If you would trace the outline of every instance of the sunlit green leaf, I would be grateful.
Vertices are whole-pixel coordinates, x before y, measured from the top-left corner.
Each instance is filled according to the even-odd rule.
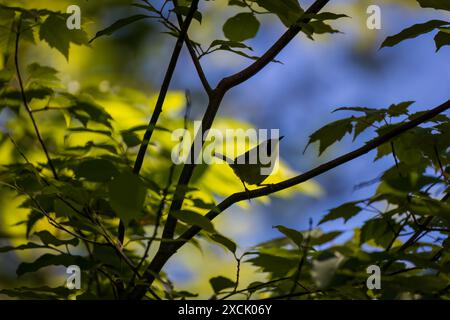
[[[115,177],[109,184],[109,201],[116,214],[126,223],[140,216],[146,196],[146,189],[140,178],[132,173],[127,171]]]
[[[50,47],[55,48],[65,56],[68,61],[69,57],[69,52],[70,44],[72,43],[80,45],[87,44],[88,42],[87,34],[82,30],[75,29],[71,30],[67,28],[65,16],[61,15],[51,14],[46,19],[41,25],[39,33],[40,39],[46,41]]]

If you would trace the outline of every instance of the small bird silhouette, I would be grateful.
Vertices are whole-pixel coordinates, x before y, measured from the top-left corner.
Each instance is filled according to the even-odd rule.
[[[246,192],[249,192],[246,184],[251,185],[263,186],[263,182],[269,177],[273,170],[273,164],[278,154],[276,150],[280,141],[285,137],[283,136],[276,139],[270,139],[265,141],[241,155],[237,157],[233,160],[219,153],[215,153],[216,157],[226,162],[232,169],[236,175],[241,180]],[[261,153],[271,159],[266,163],[262,163],[260,150],[264,150]]]

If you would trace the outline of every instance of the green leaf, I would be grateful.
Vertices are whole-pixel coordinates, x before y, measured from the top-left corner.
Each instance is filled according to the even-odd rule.
[[[72,43],[80,45],[87,44],[88,40],[87,34],[82,30],[76,30],[78,29],[70,30],[68,29],[66,23],[65,15],[61,15],[51,14],[47,18],[41,25],[39,33],[40,39],[46,41],[50,47],[55,48],[65,56],[68,61],[69,57],[69,52],[70,44]]]
[[[227,278],[222,276],[218,276],[210,279],[210,283],[215,293],[218,293],[225,289],[230,288],[234,288],[235,284],[236,283]]]
[[[125,18],[123,18],[113,23],[113,24],[106,28],[102,30],[97,32],[95,36],[88,42],[91,43],[98,38],[102,36],[109,35],[107,36],[111,35],[118,30],[133,23],[144,19],[153,18],[153,17],[148,15],[138,14],[139,15],[135,15]]]
[[[59,216],[68,217],[75,216],[78,214],[76,210],[83,209],[78,207],[77,206],[77,205],[70,201],[66,200],[66,202],[65,202],[60,199],[55,199],[54,202],[54,209],[55,213]]]
[[[50,287],[38,287],[28,288],[24,287],[12,289],[6,289],[0,290],[0,294],[4,294],[12,297],[27,300],[31,299],[36,300],[47,300],[60,299],[67,300],[70,295],[74,293],[74,291],[67,288],[63,286],[62,286],[52,288]]]
[[[419,276],[398,277],[391,280],[393,284],[405,291],[415,292],[428,293],[438,292],[445,289],[448,285],[447,281],[435,275],[423,275]],[[388,284],[391,285],[391,283]]]
[[[179,220],[186,223],[190,225],[194,225],[199,227],[210,233],[215,233],[215,231],[214,227],[212,223],[209,219],[202,215],[198,213],[191,211],[185,210],[181,210],[173,213],[173,216]]]
[[[55,255],[49,254],[44,254],[37,259],[33,262],[29,263],[24,262],[19,265],[16,271],[17,275],[21,276],[27,273],[39,271],[42,268],[50,266],[66,266],[75,265],[79,266],[82,270],[86,270],[92,267],[92,262],[88,260],[81,256],[72,255],[66,254]]]
[[[127,171],[115,177],[109,185],[109,199],[111,206],[119,217],[127,224],[132,220],[138,217],[141,213],[147,193],[144,185],[139,176]]]
[[[142,141],[138,136],[138,135],[133,132],[129,131],[122,131],[121,133],[123,141],[124,141],[128,148],[131,148],[139,145],[143,142]]]
[[[61,240],[57,238],[49,232],[45,230],[39,232],[33,233],[46,245],[51,245],[55,246],[68,245],[77,246],[79,242],[80,241],[76,238],[71,239],[67,240]]]
[[[393,195],[400,194],[402,202],[406,201],[406,194],[409,192],[418,192],[424,187],[438,182],[438,179],[422,174],[416,171],[423,171],[424,168],[413,166],[409,166],[404,163],[400,162],[398,166],[394,166],[385,172],[382,176],[382,182],[378,185],[377,194],[388,194]]]
[[[446,10],[450,11],[450,2],[446,0],[417,0],[421,7],[424,8],[430,8]]]
[[[380,245],[382,247],[386,247],[393,238],[394,234],[385,220],[386,219],[377,218],[366,221],[361,229],[360,236],[360,244],[366,243],[371,240],[374,240],[376,244]]]
[[[75,175],[79,178],[83,178],[89,181],[98,182],[104,182],[109,181],[119,173],[115,166],[111,161],[104,159],[90,159],[82,162],[75,168]]]
[[[441,48],[445,46],[450,45],[450,28],[441,28],[438,30],[440,30],[437,34],[434,39],[436,46],[436,51],[439,51]]]
[[[353,128],[352,122],[355,120],[352,118],[347,118],[330,123],[318,130],[310,136],[310,139],[307,147],[314,142],[319,141],[319,156],[330,146],[336,142],[341,140],[347,133],[351,133]]]
[[[81,127],[76,127],[78,128],[69,128],[68,131],[72,133],[93,133],[108,136],[106,137],[111,137],[111,132],[106,130],[98,130],[85,128]]]
[[[450,204],[430,198],[424,196],[422,197],[417,197],[413,198],[407,206],[410,211],[417,215],[426,216],[433,216],[440,217],[450,222]]]
[[[117,254],[114,248],[106,246],[102,246],[96,245],[95,244],[93,252],[93,256],[98,263],[102,264],[107,265],[111,268],[116,268],[114,269],[119,270],[121,269],[121,265],[123,262],[121,258]]]
[[[216,233],[214,234],[209,234],[210,239],[223,246],[229,250],[230,252],[235,253],[237,248],[237,244],[228,238],[222,235]]]
[[[35,210],[32,210],[28,216],[28,217],[26,225],[26,238],[28,238],[34,226],[38,221],[44,217],[43,213]]]
[[[358,214],[362,209],[359,206],[355,205],[359,202],[351,202],[342,205],[336,208],[330,210],[329,213],[322,218],[319,224],[322,224],[328,221],[332,221],[341,218],[345,219],[344,220],[344,222],[346,222],[351,218]]]
[[[274,227],[276,228],[288,238],[294,242],[297,246],[297,247],[301,249],[302,247],[303,239],[304,241],[302,233],[296,230],[292,229],[279,225]]]
[[[3,253],[18,250],[38,249],[47,248],[46,246],[30,242],[30,243],[20,245],[15,247],[11,246],[0,247],[0,253]]]
[[[304,12],[300,6],[297,0],[282,0],[284,1],[276,0],[256,0],[256,3],[263,8],[274,14],[278,16],[282,23],[287,27],[289,27],[295,23],[297,23],[300,18]]]
[[[445,21],[439,20],[432,20],[425,23],[416,24],[400,32],[399,34],[389,37],[382,43],[381,48],[386,47],[392,47],[405,40],[415,38],[419,36],[430,32],[437,28],[441,27],[445,25],[449,25],[450,23]]]
[[[40,85],[55,85],[55,83],[60,82],[60,80],[57,76],[58,72],[57,70],[51,67],[46,66],[42,66],[37,63],[32,63],[27,67],[27,71],[29,76],[32,81]]]
[[[389,143],[385,143],[383,144],[377,148],[377,154],[374,161],[376,161],[392,153],[392,149],[390,144]]]
[[[228,49],[232,48],[236,48],[247,49],[252,50],[252,48],[245,44],[241,42],[232,41],[222,40],[215,40],[211,43],[210,48],[219,47],[225,50]]]
[[[240,13],[235,16],[227,20],[223,27],[224,34],[229,40],[239,42],[255,37],[260,27],[260,23],[252,13]]]
[[[330,12],[320,12],[322,13],[314,14],[305,14],[304,17],[310,17],[311,19],[323,21],[330,20],[336,20],[342,18],[349,18],[349,16],[345,14],[338,14]]]
[[[25,94],[28,102],[32,101],[34,99],[41,100],[53,94],[53,90],[47,87],[41,87],[39,88],[34,88],[25,90]],[[16,90],[13,90],[6,92],[1,96],[4,98],[18,101],[23,98],[22,97],[20,92]]]
[[[89,121],[96,122],[104,125],[109,128],[111,128],[110,122],[112,118],[105,110],[104,108],[94,103],[86,101],[76,101],[75,105],[71,106],[68,110],[71,115],[78,120],[86,127]]]
[[[390,106],[387,112],[391,117],[396,117],[407,114],[408,108],[415,102],[413,101],[408,101],[397,104],[394,104]]]
[[[282,253],[279,248],[276,248],[276,254],[259,253],[256,257],[250,259],[247,261],[258,267],[264,272],[272,273],[274,277],[284,277],[292,270],[298,266],[298,254],[294,256],[290,257],[281,256]]]
[[[313,231],[311,234],[310,243],[310,245],[315,246],[321,245],[330,242],[334,240],[338,237],[344,232],[340,231],[333,231],[326,233],[324,233],[320,230],[315,230],[316,232]]]
[[[13,76],[13,72],[11,70],[3,69],[4,70],[0,70],[0,90],[1,90],[6,87],[11,80]]]
[[[329,34],[337,33],[341,32],[333,28],[328,24],[322,21],[313,21],[308,23],[308,24],[312,29],[312,34],[324,34],[331,33]],[[302,31],[304,30],[303,28]]]

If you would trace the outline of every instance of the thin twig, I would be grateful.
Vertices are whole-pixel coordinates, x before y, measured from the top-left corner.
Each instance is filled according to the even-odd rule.
[[[57,173],[50,156],[47,148],[44,142],[37,124],[32,111],[28,104],[28,102],[25,91],[20,70],[19,61],[19,45],[21,32],[22,20],[22,15],[20,15],[18,22],[16,33],[15,50],[15,55],[14,53],[15,61],[15,66],[18,80],[20,88],[21,95],[24,106],[30,118],[34,128],[36,135],[43,150],[47,159],[48,164],[52,172],[55,179],[59,179]]]
[[[161,113],[164,102],[173,76],[183,44],[185,41],[186,36],[194,15],[197,10],[199,0],[193,0],[188,13],[182,27],[173,51],[170,62],[163,81],[155,108],[147,129],[144,135],[143,141],[137,156],[134,167],[134,173],[138,174],[142,167],[146,151],[155,127]]]
[[[308,252],[308,249],[310,241],[310,237],[312,230],[312,218],[310,218],[309,225],[309,231],[305,244],[304,250],[295,274],[293,280],[293,285],[289,293],[292,294],[294,293],[297,287],[301,273],[304,263],[306,260]]]
[[[278,283],[284,281],[290,280],[293,278],[291,277],[283,277],[285,278],[281,278],[273,280],[263,283],[252,286],[245,289],[234,291],[221,298],[220,300],[224,300],[232,296],[240,293],[244,293],[248,291],[252,291],[269,286],[269,285]]]
[[[172,183],[172,180],[175,167],[173,164],[170,168],[166,186],[163,191],[163,195],[157,210],[156,216],[156,220],[155,225],[152,236],[150,238],[147,243],[145,251],[139,263],[136,268],[137,268],[138,272],[147,258],[152,244],[155,240],[157,236],[163,211],[164,209],[166,200],[169,193],[169,190]],[[134,283],[135,276],[134,274],[130,283]]]
[[[183,24],[176,43],[165,75],[153,113],[145,133],[135,161],[133,171],[135,174],[139,174],[142,167],[147,149],[162,110],[167,93],[182,49],[184,43],[187,35],[188,30],[193,19],[195,12],[197,11],[199,0],[193,0],[190,7],[189,11]],[[123,244],[125,232],[125,226],[122,220],[119,221],[118,238],[119,242]]]
[[[189,52],[195,68],[203,86],[207,94],[210,94],[212,91],[211,85],[209,83],[207,79],[204,71],[201,65],[200,60],[197,54],[187,33],[186,34],[185,38],[186,48],[187,46]],[[182,16],[183,15],[177,14],[177,18],[180,28],[182,28],[183,24],[184,24]],[[177,0],[173,0],[174,6],[176,7],[178,6],[178,2]]]

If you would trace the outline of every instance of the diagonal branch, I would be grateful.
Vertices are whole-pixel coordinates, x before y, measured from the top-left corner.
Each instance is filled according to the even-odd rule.
[[[432,119],[439,114],[444,112],[450,108],[450,99],[441,105],[422,114],[416,118],[394,128],[385,134],[374,139],[362,147],[319,166],[305,173],[279,183],[262,188],[245,192],[235,193],[224,200],[206,215],[208,219],[212,220],[234,204],[238,202],[269,195],[276,192],[284,190],[307,181],[316,177],[337,167],[364,155],[405,132],[420,125]],[[175,241],[167,245],[163,250],[159,250],[144,274],[149,285],[153,282],[156,274],[160,272],[165,263],[186,243],[198,234],[203,229],[193,226],[186,231]],[[137,286],[129,297],[132,299],[140,299],[145,293],[147,286]]]
[[[423,232],[428,230],[428,226],[433,222],[433,216],[427,216],[424,221],[414,233],[403,245],[398,248],[397,251],[399,253],[403,252],[411,246],[413,245],[420,239]],[[450,193],[448,193],[439,201],[444,202],[446,202],[450,197]],[[385,271],[394,261],[390,260],[384,267]]]
[[[272,61],[294,38],[302,29],[302,24],[310,22],[309,15],[318,13],[330,0],[316,0],[306,11],[306,17],[299,20],[298,23],[289,28],[285,33],[265,54],[249,67],[238,73],[230,77],[222,79],[217,87],[209,95],[209,101],[208,106],[202,121],[202,129],[198,133],[195,142],[199,137],[203,147],[203,134],[211,128],[221,103],[227,91],[254,76]],[[164,228],[163,235],[163,239],[173,239],[177,223],[177,219],[173,217],[172,213],[181,209],[187,188],[196,167],[195,164],[188,163],[184,165],[175,191],[174,196]],[[157,253],[152,261],[145,271],[144,275],[150,284],[153,282],[155,274],[159,272],[173,253],[171,246],[161,243]],[[147,286],[143,285],[136,287],[128,297],[132,299],[139,299],[143,297]],[[191,149],[190,159],[196,159],[194,144]],[[195,232],[192,237],[196,234]]]
[[[208,131],[212,125],[223,98],[229,89],[252,77],[270,63],[277,55],[280,51],[286,47],[289,43],[302,29],[301,25],[310,21],[309,15],[313,14],[317,14],[330,0],[316,0],[308,9],[305,14],[308,18],[302,18],[287,31],[265,54],[249,67],[236,75],[223,79],[215,90],[213,90],[209,97],[209,103],[205,114],[202,121],[202,129],[198,133],[194,141],[201,141],[203,147],[203,139],[204,133]],[[163,238],[172,239],[176,229],[177,221],[172,215],[173,212],[181,209],[189,182],[193,174],[196,165],[189,163],[184,166],[178,182],[173,201],[169,211],[169,215],[166,222],[163,233]],[[195,152],[195,142],[191,149],[190,160],[196,159],[197,155]],[[161,244],[161,251],[165,251],[164,244]]]
[[[229,207],[238,202],[269,195],[273,193],[287,189],[312,179],[339,166],[351,161],[362,156],[394,138],[411,129],[416,127],[425,122],[429,121],[437,115],[444,112],[450,108],[450,99],[448,101],[435,108],[428,111],[422,114],[418,117],[394,128],[385,134],[374,139],[363,146],[351,152],[344,155],[319,166],[307,172],[287,180],[262,188],[245,192],[238,192],[228,197],[207,214],[208,219],[212,220]],[[196,227],[192,227],[179,237],[180,239],[189,240],[201,230]],[[181,247],[184,243],[177,242],[173,245]]]
[[[212,89],[207,79],[204,71],[202,67],[198,56],[193,46],[192,42],[189,38],[188,34],[186,34],[185,41],[186,46],[190,54],[193,63],[203,86],[208,95],[212,93]],[[184,22],[183,21],[182,15],[181,15],[177,13],[177,18],[179,26],[182,27]],[[174,6],[177,7],[178,5],[178,0],[173,0]]]
[[[137,174],[140,172],[145,156],[146,151],[155,127],[161,113],[162,109],[170,84],[184,43],[187,35],[187,32],[193,19],[195,12],[197,11],[199,0],[193,0],[185,20],[182,26],[170,60],[169,65],[164,78],[155,108],[147,129],[144,135],[143,141],[142,143],[136,159],[133,171]]]
[[[182,26],[177,40],[165,75],[153,113],[145,133],[136,159],[134,165],[133,171],[135,174],[139,174],[142,167],[148,146],[162,110],[163,106],[175,69],[184,43],[187,35],[188,30],[193,19],[195,12],[197,11],[199,0],[193,0],[185,20]],[[120,220],[118,230],[118,241],[123,244],[125,232],[125,224]]]
[[[47,148],[45,144],[31,109],[29,106],[24,87],[19,64],[19,45],[21,33],[22,20],[22,16],[20,16],[18,22],[16,34],[15,45],[15,51],[14,56],[15,60],[15,66],[18,80],[20,88],[21,95],[24,106],[30,118],[34,128],[35,133],[47,159],[48,164],[50,168],[55,179],[59,179],[57,173],[50,156]]]
[[[228,90],[248,80],[258,73],[274,60],[279,53],[293,40],[302,29],[302,25],[307,24],[311,19],[311,14],[316,14],[331,0],[316,0],[305,12],[305,17],[300,19],[297,23],[293,25],[273,44],[271,48],[267,50],[263,56],[262,56],[252,64],[243,70],[233,75],[223,79],[219,85],[221,87],[225,90]]]

